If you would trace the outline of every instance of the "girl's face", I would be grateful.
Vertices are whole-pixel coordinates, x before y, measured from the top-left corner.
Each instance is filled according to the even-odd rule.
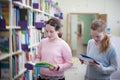
[[[55,30],[55,27],[52,26],[48,24],[46,26],[46,35],[50,40],[54,40],[54,39],[58,38],[58,31]]]
[[[100,44],[101,42],[104,38],[104,32],[101,32],[97,30],[91,30],[91,37],[95,40],[96,44]]]

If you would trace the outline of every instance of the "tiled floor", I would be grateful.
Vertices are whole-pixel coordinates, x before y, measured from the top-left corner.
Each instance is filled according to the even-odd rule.
[[[65,74],[66,80],[84,80],[84,77],[86,69],[86,65],[80,63],[78,58],[77,57],[73,57],[73,66],[65,72]]]
[[[81,53],[86,53],[86,45],[85,47],[82,43],[82,39],[80,38],[78,38],[77,41],[77,49],[74,53],[73,51],[73,66],[65,72],[65,74],[66,80],[84,80],[84,78],[86,70],[86,65],[85,64],[81,64],[78,58]]]

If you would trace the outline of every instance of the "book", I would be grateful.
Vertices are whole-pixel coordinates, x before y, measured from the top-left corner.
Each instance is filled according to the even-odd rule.
[[[80,54],[79,58],[85,61],[85,63],[89,63],[89,61],[93,61],[94,63],[99,64],[96,60],[91,57],[88,56],[84,54]]]
[[[9,7],[6,3],[5,6],[2,6],[2,16],[5,20],[7,26],[9,26],[9,11],[10,13]]]
[[[39,62],[35,63],[31,62],[26,62],[25,64],[25,68],[27,68],[27,70],[33,70],[35,66],[36,67],[42,67],[47,68],[51,66],[55,66],[54,65],[47,62]]]
[[[0,61],[0,74],[1,72],[0,76],[0,80],[2,79],[5,80],[9,80],[10,78],[10,65],[8,60],[2,60],[4,61]]]
[[[1,29],[0,34],[0,51],[3,53],[9,53],[9,31],[2,31]]]
[[[20,21],[27,21],[28,19],[28,9],[23,8],[21,9],[20,7]]]

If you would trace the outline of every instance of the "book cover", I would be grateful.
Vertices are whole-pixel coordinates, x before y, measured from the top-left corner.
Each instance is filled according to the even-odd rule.
[[[28,19],[28,10],[23,8],[21,9],[20,10],[20,21],[27,21]]]
[[[2,16],[5,20],[6,21],[6,25],[9,26],[9,11],[10,13],[9,8],[6,4],[6,6],[2,6]]]
[[[10,72],[9,68],[10,70],[10,65],[8,60],[2,60],[4,61],[0,61],[0,80],[2,79],[5,80],[9,80],[10,78]]]
[[[25,68],[27,68],[29,70],[33,70],[35,66],[36,67],[42,67],[47,68],[51,66],[52,66],[54,65],[47,62],[39,62],[35,63],[31,62],[26,62],[25,64]]]
[[[97,64],[99,64],[96,60],[84,54],[80,54],[79,58],[85,61],[85,63],[89,63],[89,61],[92,61],[96,63]]]
[[[9,31],[0,31],[0,51],[3,53],[9,53]]]

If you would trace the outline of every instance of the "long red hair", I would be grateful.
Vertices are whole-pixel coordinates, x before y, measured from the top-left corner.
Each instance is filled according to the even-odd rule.
[[[92,22],[91,27],[92,30],[99,30],[101,32],[105,32],[106,27],[106,23],[102,20],[96,20]],[[107,51],[108,48],[110,44],[110,40],[108,36],[107,35],[106,33],[105,36],[101,43],[100,50],[100,52],[104,52]]]

